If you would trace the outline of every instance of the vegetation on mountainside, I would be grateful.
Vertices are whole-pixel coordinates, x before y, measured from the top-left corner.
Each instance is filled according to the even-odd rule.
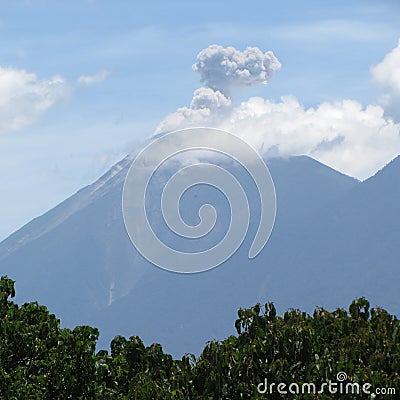
[[[278,316],[272,303],[238,311],[238,318],[235,325],[239,336],[232,336],[221,342],[209,342],[197,359],[190,354],[176,361],[157,344],[146,347],[138,336],[133,336],[128,339],[118,336],[111,342],[111,353],[103,350],[96,352],[97,329],[87,326],[77,327],[73,330],[60,328],[60,321],[44,307],[33,302],[19,306],[9,299],[15,295],[13,280],[3,276],[0,283],[0,398],[5,399],[179,399],[348,399],[374,398],[397,399],[400,392],[400,326],[399,319],[380,308],[370,310],[368,301],[363,298],[355,300],[347,311],[340,309],[331,312],[318,308],[312,316],[297,310],[289,310],[282,317]],[[364,394],[333,394],[327,390],[319,394],[301,393],[303,383],[314,383],[318,390],[324,382],[335,381],[339,372],[347,373],[344,383],[369,383],[371,393],[378,388],[391,389],[392,393],[382,397]],[[279,394],[276,385],[273,393],[263,394],[265,383],[286,383],[286,391],[294,383],[301,389],[299,394]]]

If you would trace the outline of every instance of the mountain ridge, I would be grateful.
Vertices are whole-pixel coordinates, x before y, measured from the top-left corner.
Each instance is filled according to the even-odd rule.
[[[392,229],[397,217],[395,202],[398,198],[399,182],[390,177],[388,185],[385,176],[398,177],[398,161],[385,167],[395,171],[386,171],[367,183],[349,177],[306,156],[285,158],[273,158],[267,162],[276,187],[278,204],[276,224],[269,242],[259,256],[250,262],[246,253],[253,230],[237,253],[221,266],[206,273],[184,276],[166,272],[150,264],[137,253],[127,235],[122,217],[121,200],[124,178],[131,160],[124,159],[99,179],[50,211],[50,216],[46,214],[23,228],[0,244],[0,270],[17,281],[17,301],[39,300],[60,316],[64,325],[91,324],[100,327],[100,345],[106,345],[115,334],[130,335],[137,334],[148,342],[156,341],[163,343],[168,351],[176,355],[202,348],[208,339],[222,339],[232,333],[232,322],[239,307],[250,306],[257,302],[275,301],[281,310],[291,307],[300,307],[311,310],[317,305],[344,305],[359,295],[368,294],[371,301],[382,299],[393,309],[395,301],[394,284],[398,271],[393,264],[393,257],[398,257],[398,251],[392,245],[400,237],[397,230],[391,240],[386,242],[393,254],[381,268],[384,273],[393,275],[384,296],[374,290],[372,278],[382,286],[385,282],[376,278],[379,270],[372,270],[358,283],[354,280],[362,270],[361,262],[378,259],[384,250],[384,245],[370,243],[364,248],[369,233],[365,228],[366,211],[357,212],[358,204],[369,205],[361,198],[385,198],[384,192],[394,193],[385,210],[392,220],[388,226]],[[350,282],[338,283],[335,273],[346,267]],[[379,212],[374,212],[374,220],[382,234],[389,235],[379,224]],[[360,245],[352,252],[348,242],[355,241],[360,235]],[[347,224],[348,236],[341,235],[342,223]],[[365,291],[360,284],[367,284]]]

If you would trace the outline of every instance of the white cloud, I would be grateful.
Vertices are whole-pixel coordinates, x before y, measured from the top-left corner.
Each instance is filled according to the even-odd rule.
[[[387,54],[381,62],[371,68],[371,73],[376,83],[384,90],[384,94],[380,98],[381,103],[385,108],[389,115],[400,119],[400,39],[397,46],[397,47]]]
[[[201,75],[201,82],[214,89],[219,89],[227,92],[230,88],[240,86],[251,86],[261,84],[267,84],[274,72],[280,69],[281,65],[271,50],[264,53],[259,49],[255,47],[249,47],[242,52],[232,47],[224,47],[217,45],[211,45],[199,53],[197,57],[197,61],[193,66],[193,70]]]
[[[102,70],[97,73],[98,74],[90,75],[81,75],[77,80],[78,83],[86,86],[90,86],[95,84],[100,83],[107,79],[107,77],[112,73],[108,70]]]
[[[385,116],[385,109],[378,105],[369,105],[365,107],[355,100],[345,100],[333,103],[325,102],[314,108],[306,108],[293,96],[282,97],[279,102],[253,97],[234,108],[230,108],[230,98],[220,92],[213,89],[201,88],[196,91],[190,107],[183,107],[167,117],[156,129],[156,133],[165,132],[193,126],[211,126],[227,130],[240,136],[254,146],[258,151],[267,156],[308,155],[344,173],[364,180],[372,175],[400,153],[400,124]],[[243,82],[236,66],[232,68],[213,53],[224,54],[223,48],[211,46],[213,51],[199,54],[199,60],[204,60],[203,54],[208,54],[205,62],[201,67],[203,81],[214,87],[223,86],[224,79],[231,79],[231,70],[234,76],[233,81]],[[384,57],[386,58],[372,70],[376,79],[380,79],[381,84],[391,88],[400,94],[400,46]],[[252,83],[265,83],[259,73],[253,73]],[[231,48],[228,54],[235,54],[236,50]]]
[[[6,68],[0,67],[0,133],[5,132],[13,131],[21,129],[37,120],[42,114],[60,100],[66,97],[68,93],[68,86],[62,77],[57,76],[47,79],[38,79],[36,75],[20,69]]]
[[[400,125],[385,119],[383,107],[370,105],[365,108],[355,100],[346,100],[334,103],[323,103],[316,108],[304,108],[296,98],[289,96],[282,98],[279,103],[257,97],[253,97],[223,115],[219,114],[217,118],[214,113],[204,113],[204,110],[191,110],[186,114],[179,111],[167,118],[162,125],[165,131],[198,125],[215,127],[227,130],[240,136],[263,154],[277,156],[308,155],[344,173],[362,179],[368,178],[400,152]]]
[[[305,108],[293,97],[288,97],[277,103],[258,98],[253,98],[239,106],[222,126],[241,135],[265,154],[274,149],[284,156],[306,154],[340,171],[363,180],[373,174],[399,153],[400,145],[400,126],[384,118],[384,111],[381,107],[370,105],[364,108],[355,100],[345,100],[334,103],[323,103],[316,108]]]
[[[381,86],[399,93],[400,95],[400,39],[399,41],[397,47],[387,54],[381,62],[371,68],[371,72],[373,77],[377,83]]]

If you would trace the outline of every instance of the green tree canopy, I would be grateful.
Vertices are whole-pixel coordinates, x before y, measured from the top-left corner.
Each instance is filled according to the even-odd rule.
[[[187,355],[176,361],[157,344],[146,347],[139,337],[133,335],[128,339],[118,335],[110,344],[111,352],[103,350],[96,352],[97,329],[87,326],[79,326],[74,329],[60,328],[60,321],[44,307],[35,302],[18,305],[10,299],[15,295],[13,280],[2,276],[0,283],[0,398],[9,400],[18,399],[191,399],[301,399],[346,399],[375,398],[361,394],[334,395],[327,392],[318,394],[301,393],[284,395],[277,392],[266,395],[256,390],[261,382],[292,384],[313,383],[319,387],[330,380],[334,381],[340,372],[346,372],[346,382],[371,384],[373,388],[390,388],[397,392],[378,398],[398,399],[400,391],[400,362],[399,319],[380,308],[371,309],[367,300],[362,298],[354,300],[347,311],[339,308],[332,312],[317,308],[312,316],[298,310],[289,310],[282,316],[278,316],[272,303],[239,310],[235,326],[238,334],[219,342],[208,342],[200,356]]]

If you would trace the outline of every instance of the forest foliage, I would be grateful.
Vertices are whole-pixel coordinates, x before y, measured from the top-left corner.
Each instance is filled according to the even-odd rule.
[[[197,358],[189,354],[177,360],[165,353],[159,344],[145,345],[139,337],[133,336],[128,339],[118,335],[110,344],[111,351],[97,350],[98,329],[87,326],[79,326],[72,330],[60,327],[60,321],[43,306],[35,302],[18,305],[10,299],[15,296],[14,281],[2,276],[0,283],[0,398],[9,400],[18,399],[179,399],[296,399],[399,399],[400,392],[400,324],[398,319],[381,308],[371,309],[367,300],[363,298],[354,300],[347,311],[339,308],[332,312],[317,308],[312,316],[298,310],[289,310],[282,316],[278,316],[272,303],[239,310],[235,325],[237,333],[220,342],[214,341],[207,343],[201,355]],[[392,394],[379,396],[362,394],[302,393],[296,394],[260,393],[257,387],[264,382],[281,382],[286,384],[312,382],[318,385],[335,379],[339,372],[346,372],[348,382],[370,383],[373,388],[392,388]]]

